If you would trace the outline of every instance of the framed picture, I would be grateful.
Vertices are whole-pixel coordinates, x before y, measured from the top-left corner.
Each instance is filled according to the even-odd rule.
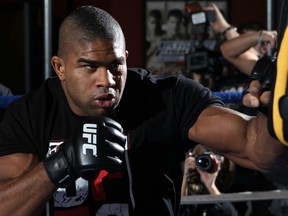
[[[195,52],[195,49],[202,48],[203,46],[213,50],[217,42],[212,30],[210,29],[208,21],[200,24],[198,22],[196,25],[192,23],[191,11],[189,11],[189,6],[194,6],[195,2],[191,3],[184,1],[166,1],[146,0],[146,15],[145,60],[146,68],[150,70],[151,72],[160,76],[167,76],[173,74],[177,74],[188,75],[191,70],[187,61],[187,56],[190,54]],[[216,4],[222,12],[225,17],[227,17],[227,1],[198,1],[196,4],[201,9],[212,3]],[[200,56],[199,56],[192,61],[200,60]],[[198,16],[196,20],[199,20],[200,16]],[[192,66],[191,61],[190,62],[190,66]]]

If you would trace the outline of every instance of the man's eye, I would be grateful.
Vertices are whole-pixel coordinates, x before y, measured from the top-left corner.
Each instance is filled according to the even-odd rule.
[[[95,70],[96,66],[94,65],[85,65],[84,67],[88,70]]]
[[[110,69],[115,70],[119,68],[120,64],[118,63],[114,63],[116,64],[111,64],[110,67]]]

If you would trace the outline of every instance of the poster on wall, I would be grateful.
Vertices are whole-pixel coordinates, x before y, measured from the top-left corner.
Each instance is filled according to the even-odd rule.
[[[154,74],[161,76],[166,76],[174,74],[189,75],[191,63],[187,62],[187,56],[191,56],[190,54],[200,50],[204,47],[208,49],[214,49],[217,43],[212,31],[209,27],[208,21],[207,23],[192,25],[190,14],[187,9],[189,4],[187,1],[158,1],[152,0],[146,2],[146,31],[145,58],[146,68],[148,69]],[[227,10],[227,1],[219,1],[215,2],[211,1],[199,1],[197,3],[200,8],[207,6],[213,2],[217,5],[224,15]],[[197,53],[193,58],[193,62],[196,63],[200,60],[206,58]],[[198,69],[196,64],[194,69]]]

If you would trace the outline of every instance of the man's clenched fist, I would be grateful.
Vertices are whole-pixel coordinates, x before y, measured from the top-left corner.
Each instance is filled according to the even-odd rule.
[[[83,122],[75,131],[70,139],[62,144],[59,151],[45,160],[44,161],[44,165],[48,175],[54,184],[59,187],[66,187],[73,183],[77,178],[81,177],[85,179],[89,179],[96,176],[100,170],[106,170],[109,172],[116,172],[121,170],[121,166],[124,155],[126,141],[126,137],[123,133],[123,130],[120,124],[109,118],[103,117],[101,118],[90,118]]]

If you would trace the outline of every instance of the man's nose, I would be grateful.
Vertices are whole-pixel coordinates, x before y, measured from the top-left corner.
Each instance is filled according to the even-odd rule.
[[[97,85],[100,87],[110,87],[116,84],[115,83],[115,82],[113,74],[110,71],[110,70],[105,67],[102,67],[98,69],[100,71],[97,71],[98,75],[98,80]]]

